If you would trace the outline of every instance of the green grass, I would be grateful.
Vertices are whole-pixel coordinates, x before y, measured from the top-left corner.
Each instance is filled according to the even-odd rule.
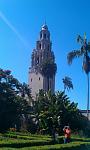
[[[63,144],[63,136],[59,137],[59,144],[53,144],[52,141],[51,137],[47,135],[48,136],[42,135],[32,135],[28,133],[10,132],[8,132],[4,134],[0,134],[0,150],[90,150],[90,138],[84,138],[84,137],[82,138],[73,136],[71,142],[67,144]]]

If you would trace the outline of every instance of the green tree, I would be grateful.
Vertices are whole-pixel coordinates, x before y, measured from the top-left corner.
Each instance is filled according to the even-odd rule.
[[[56,74],[57,68],[57,66],[55,62],[51,59],[47,59],[43,61],[40,67],[41,73],[43,76],[47,78],[48,86],[48,92],[50,90],[50,86],[49,82],[50,78],[54,78],[52,77]]]
[[[58,111],[57,106],[56,97],[54,93],[53,96],[49,90],[46,94],[43,90],[40,90],[39,94],[37,98],[37,102],[36,100],[34,108],[35,109],[34,111],[36,115],[36,120],[38,124],[38,131],[43,133],[47,133],[51,135],[52,135],[54,142],[55,140],[55,131],[57,126],[58,128],[59,115],[58,117],[59,111],[58,113],[59,109]]]
[[[61,80],[63,80],[64,88],[64,93],[67,88],[68,92],[70,89],[73,89],[73,84],[71,78],[67,76],[66,76]]]
[[[27,100],[26,95],[31,98],[29,91],[28,86],[22,84],[15,78],[11,75],[11,71],[10,70],[6,70],[0,69],[0,131],[2,131],[6,130],[11,127],[15,127],[14,126],[16,123],[19,128],[20,124],[20,119],[22,114],[25,114],[26,115],[28,111],[28,106],[29,108]],[[24,92],[24,96],[23,94]]]
[[[71,129],[73,130],[78,129],[78,130],[82,129],[82,130],[84,129],[86,124],[88,123],[86,121],[84,125],[83,122],[83,120],[85,120],[78,108],[77,109],[78,104],[70,101],[67,95],[63,92],[57,92],[56,97],[57,101],[58,109],[61,110],[60,116],[60,120],[61,124],[60,122],[61,132],[62,130],[62,128],[66,125],[70,125]]]
[[[83,58],[83,68],[87,75],[87,82],[88,88],[87,103],[87,119],[89,116],[89,79],[90,65],[90,59],[89,55],[90,51],[90,42],[87,42],[86,36],[85,34],[83,39],[80,35],[79,35],[77,39],[77,43],[78,41],[81,45],[81,46],[80,50],[74,50],[68,53],[67,57],[68,63],[69,64],[71,64],[74,58],[77,58],[82,56]]]
[[[81,129],[85,128],[86,122],[83,125],[83,120],[84,120],[82,115],[78,109],[77,106],[77,104],[73,102],[70,102],[69,98],[65,94],[64,92],[58,92],[55,94],[51,94],[51,92],[45,93],[44,91],[40,91],[39,95],[38,95],[36,103],[35,101],[34,110],[34,116],[36,119],[37,124],[38,128],[38,131],[45,131],[43,132],[48,133],[52,135],[53,135],[53,139],[55,136],[55,132],[58,130],[59,133],[62,133],[63,130],[62,130],[64,126],[69,124],[72,129]]]

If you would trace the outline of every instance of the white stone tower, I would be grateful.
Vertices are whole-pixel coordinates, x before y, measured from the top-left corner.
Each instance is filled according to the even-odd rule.
[[[36,97],[36,95],[39,91],[41,89],[45,90],[47,93],[48,89],[47,78],[43,76],[40,72],[40,66],[42,62],[48,58],[49,59],[53,59],[51,60],[55,61],[54,52],[53,54],[52,48],[52,44],[50,40],[50,33],[46,24],[44,25],[43,25],[40,32],[39,39],[36,43],[36,48],[34,49],[33,50],[31,57],[31,67],[29,69],[29,86],[31,89],[31,93],[34,100]],[[55,75],[53,75],[53,77],[49,79],[49,88],[53,93],[55,89]]]

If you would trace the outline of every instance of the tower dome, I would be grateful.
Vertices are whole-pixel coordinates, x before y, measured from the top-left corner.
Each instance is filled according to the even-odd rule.
[[[48,27],[45,23],[42,27],[42,30],[48,30]]]

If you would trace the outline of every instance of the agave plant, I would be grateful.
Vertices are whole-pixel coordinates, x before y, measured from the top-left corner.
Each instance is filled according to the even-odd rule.
[[[88,88],[87,101],[87,117],[89,117],[89,79],[90,65],[90,59],[89,55],[90,51],[90,42],[87,42],[86,35],[87,34],[84,34],[84,38],[83,38],[79,35],[78,34],[77,40],[78,44],[79,42],[81,46],[79,50],[74,50],[68,53],[67,57],[68,63],[68,64],[72,64],[73,59],[76,58],[81,57],[82,55],[83,59],[83,64],[82,62],[83,66],[82,66],[87,76],[87,84]]]

